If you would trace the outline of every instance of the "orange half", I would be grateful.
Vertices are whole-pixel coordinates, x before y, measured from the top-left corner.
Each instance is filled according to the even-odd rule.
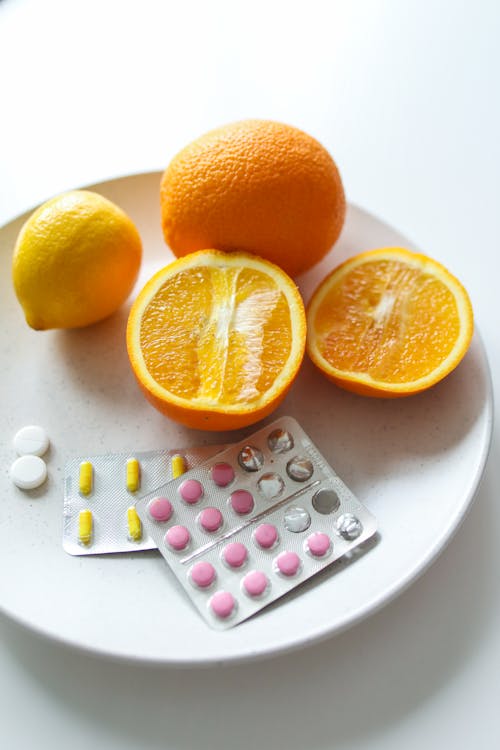
[[[306,327],[304,306],[298,289],[288,275],[272,263],[247,253],[226,253],[216,250],[202,250],[180,258],[154,275],[140,292],[131,309],[127,329],[127,348],[133,371],[145,395],[154,406],[169,417],[190,427],[209,430],[236,429],[253,423],[271,413],[284,398],[299,369],[305,350]]]
[[[389,397],[405,396],[425,390],[441,380],[459,364],[468,349],[473,333],[473,311],[467,292],[459,281],[443,266],[429,257],[399,247],[368,251],[351,258],[332,271],[314,292],[307,309],[307,351],[312,360],[325,375],[339,386],[363,395]]]

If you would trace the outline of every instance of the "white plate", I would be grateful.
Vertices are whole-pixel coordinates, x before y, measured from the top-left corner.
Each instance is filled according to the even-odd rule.
[[[0,230],[2,272],[0,280],[2,375],[0,532],[0,608],[6,615],[47,636],[73,646],[114,657],[183,666],[227,662],[262,657],[302,646],[335,634],[367,616],[404,589],[432,562],[458,527],[472,501],[485,464],[492,427],[492,397],[487,360],[477,331],[465,360],[445,381],[423,394],[406,399],[388,400],[364,399],[335,388],[305,359],[299,378],[281,408],[268,421],[285,414],[295,416],[348,485],[378,518],[380,537],[377,544],[353,564],[328,569],[305,586],[238,627],[223,632],[213,631],[203,622],[157,552],[75,558],[62,551],[62,478],[65,461],[83,454],[170,448],[238,440],[254,428],[230,434],[196,432],[179,426],[157,413],[141,396],[129,369],[124,341],[127,307],[105,322],[83,330],[39,332],[30,331],[14,296],[9,271],[12,250],[23,216]],[[144,242],[145,258],[139,284],[172,258],[161,236],[159,209],[159,172],[115,179],[92,187],[121,205],[136,222]],[[350,206],[344,232],[337,246],[322,263],[299,280],[306,299],[326,271],[355,252],[383,245],[409,245],[398,233],[357,207]],[[44,426],[51,437],[47,484],[27,493],[13,487],[7,471],[15,456],[11,441],[18,428],[35,422]]]

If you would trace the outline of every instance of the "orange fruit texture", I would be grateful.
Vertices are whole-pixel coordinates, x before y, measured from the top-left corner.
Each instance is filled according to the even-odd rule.
[[[284,398],[298,372],[305,350],[306,329],[305,312],[302,298],[293,281],[276,265],[246,253],[227,254],[217,250],[203,250],[180,258],[156,273],[141,290],[131,308],[127,328],[127,349],[132,369],[147,399],[163,414],[189,427],[207,430],[227,430],[240,428],[258,421],[273,411]]]
[[[345,218],[346,202],[340,174],[330,154],[317,140],[299,129],[278,122],[263,120],[246,120],[224,126],[207,133],[188,145],[174,157],[163,174],[160,190],[162,226],[166,242],[177,257],[209,247],[227,251],[246,251],[254,253],[280,266],[292,277],[305,271],[322,259],[339,237]]]
[[[333,270],[321,283],[312,296],[307,308],[307,352],[317,367],[331,380],[341,387],[362,395],[385,397],[407,396],[427,389],[449,374],[460,362],[468,349],[473,333],[473,311],[467,292],[459,281],[443,266],[431,258],[396,247],[368,251],[355,256]]]

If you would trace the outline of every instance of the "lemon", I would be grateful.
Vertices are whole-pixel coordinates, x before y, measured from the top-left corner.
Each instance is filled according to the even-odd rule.
[[[12,273],[15,292],[28,324],[35,330],[83,327],[104,319],[117,310],[131,293],[138,274],[142,257],[142,243],[136,226],[123,210],[99,194],[84,190],[74,190],[55,197],[43,204],[30,216],[21,229],[14,249]]]

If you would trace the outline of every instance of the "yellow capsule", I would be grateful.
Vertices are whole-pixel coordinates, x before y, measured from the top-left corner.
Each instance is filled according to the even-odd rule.
[[[171,464],[172,478],[176,478],[184,474],[186,470],[186,466],[184,457],[180,455],[174,455],[171,460]]]
[[[130,506],[127,511],[128,537],[134,541],[140,541],[142,538],[142,526],[141,521],[134,506]]]
[[[79,525],[78,534],[79,542],[87,547],[91,543],[92,539],[93,525],[93,518],[92,513],[89,509],[85,509],[80,512],[79,517]]]
[[[87,461],[83,461],[80,465],[79,482],[79,489],[80,493],[84,495],[88,495],[92,492],[93,486],[93,467],[91,462]]]
[[[139,461],[135,458],[128,458],[126,466],[126,487],[129,492],[135,492],[138,490],[140,483],[140,466]]]

